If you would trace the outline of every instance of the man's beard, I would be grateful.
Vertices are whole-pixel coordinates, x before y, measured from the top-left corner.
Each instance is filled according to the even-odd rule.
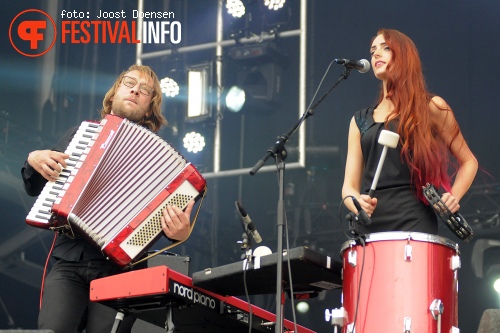
[[[127,109],[125,105],[123,105],[124,101],[120,101],[119,103],[115,103],[115,101],[113,101],[111,107],[111,111],[113,114],[137,123],[140,123],[143,119],[143,117],[140,117],[135,111],[131,109]]]

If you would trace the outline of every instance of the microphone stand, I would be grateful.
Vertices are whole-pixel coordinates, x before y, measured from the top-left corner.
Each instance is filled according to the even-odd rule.
[[[276,162],[277,168],[279,175],[279,195],[277,207],[277,264],[276,287],[276,316],[275,333],[283,333],[283,305],[282,294],[283,296],[282,280],[283,242],[285,217],[284,204],[284,175],[287,153],[285,145],[296,132],[308,117],[314,115],[314,110],[336,87],[342,80],[347,80],[352,69],[345,67],[344,71],[334,85],[311,107],[306,110],[297,123],[289,132],[278,137],[274,145],[269,148],[263,158],[258,161],[250,171],[250,175],[255,175],[258,171],[265,163],[269,157],[273,156]]]
[[[0,295],[0,304],[4,311],[6,315],[8,322],[8,327],[12,329],[15,329],[16,327],[15,323],[12,317],[7,309],[7,308]]]

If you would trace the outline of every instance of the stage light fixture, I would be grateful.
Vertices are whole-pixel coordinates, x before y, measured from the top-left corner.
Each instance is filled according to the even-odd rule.
[[[288,57],[283,53],[278,46],[270,42],[264,42],[256,44],[235,47],[229,50],[229,56],[233,61],[227,64],[230,66],[227,73],[235,73],[233,77],[227,81],[234,83],[227,85],[231,87],[228,92],[225,98],[226,108],[231,111],[236,112],[240,110],[245,113],[247,109],[252,113],[261,111],[266,112],[273,112],[278,106],[282,89],[282,76],[283,68],[287,66]]]
[[[498,293],[500,294],[500,278],[498,278],[494,281],[493,286],[494,290]]]
[[[245,16],[246,9],[245,11],[245,6],[241,0],[227,0],[226,3],[226,7],[228,14],[229,14],[234,17],[239,18],[241,18],[244,14]]]
[[[212,67],[211,63],[192,66],[192,67],[188,69],[188,97],[187,120],[201,120],[211,116],[211,87]]]
[[[286,0],[264,0],[264,6],[271,10],[278,10],[282,8],[283,8],[284,4],[285,4]]]
[[[180,91],[180,89],[179,85],[174,79],[169,77],[164,77],[166,78],[161,79],[160,84],[161,89],[167,98],[168,97],[172,98],[178,95]]]
[[[488,283],[490,284],[490,288],[492,288],[496,293],[500,294],[500,265],[497,260],[499,251],[498,252],[499,248],[493,252],[488,253],[487,255],[489,260],[486,261],[491,262],[486,271],[486,275]],[[494,259],[490,257],[496,257]]]
[[[189,152],[196,153],[201,152],[205,146],[205,138],[199,133],[193,131],[186,134],[183,139],[183,145],[185,149]]]
[[[244,89],[238,86],[232,86],[228,91],[225,98],[225,103],[228,110],[232,112],[240,112],[243,107],[245,103],[246,99],[246,95]]]
[[[291,6],[284,0],[227,0],[226,2],[228,29],[228,37],[232,39],[248,38],[252,36],[266,34],[275,34],[286,29],[291,21]]]
[[[273,1],[269,1],[268,0],[269,4],[266,3],[267,10],[264,10],[262,14],[262,29],[268,33],[273,34],[287,29],[291,22],[292,15],[290,6],[283,1],[278,1]]]
[[[226,22],[228,23],[227,38],[234,39],[247,38],[252,36],[261,34],[262,30],[262,14],[263,10],[270,11],[263,7],[263,4],[261,0],[226,0],[227,16]]]
[[[310,307],[309,308],[309,304],[306,302],[302,301],[297,303],[296,308],[298,312],[304,314],[308,312]]]

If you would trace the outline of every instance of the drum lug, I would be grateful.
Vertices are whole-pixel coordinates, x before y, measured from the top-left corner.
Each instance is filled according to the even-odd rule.
[[[441,333],[442,326],[441,317],[444,311],[444,306],[443,302],[439,299],[434,299],[429,308],[430,311],[435,321],[436,319],[437,321],[437,333]]]
[[[406,244],[408,245],[405,245],[405,261],[412,261],[412,246],[410,244]]]
[[[347,312],[344,307],[340,307],[342,308],[336,308],[331,310],[327,309],[325,311],[325,319],[326,321],[331,323],[332,326],[336,326],[343,327],[347,321],[348,319]]]
[[[348,262],[352,267],[356,267],[357,263],[357,251],[351,249],[348,254]]]
[[[434,319],[434,320],[438,320],[438,318],[444,311],[444,305],[440,299],[434,299],[431,304],[429,308],[430,311]]]
[[[347,325],[347,328],[346,333],[355,333],[354,323],[351,323]]]
[[[457,255],[455,255],[451,257],[451,268],[454,272],[455,271],[461,268],[461,261],[459,256]]]
[[[451,331],[450,329],[450,333],[460,333],[460,329],[456,327],[452,326]]]
[[[404,329],[403,333],[411,333],[411,317],[405,317],[404,320]]]

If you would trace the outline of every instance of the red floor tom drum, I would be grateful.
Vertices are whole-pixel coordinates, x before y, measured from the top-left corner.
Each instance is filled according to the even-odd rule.
[[[343,244],[341,252],[343,263],[343,304],[347,319],[342,331],[344,333],[360,332],[365,333],[458,333],[458,287],[457,272],[460,267],[460,261],[458,245],[447,239],[436,235],[412,232],[384,232],[365,235],[364,247],[361,241],[348,241]]]

